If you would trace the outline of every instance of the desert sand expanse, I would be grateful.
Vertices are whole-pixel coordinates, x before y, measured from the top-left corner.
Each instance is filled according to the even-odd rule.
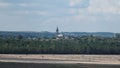
[[[60,64],[65,63],[74,64],[75,62],[75,64],[79,63],[88,64],[109,64],[116,65],[120,65],[120,55],[62,55],[48,54],[0,54],[0,62],[13,62],[28,63],[62,63]]]

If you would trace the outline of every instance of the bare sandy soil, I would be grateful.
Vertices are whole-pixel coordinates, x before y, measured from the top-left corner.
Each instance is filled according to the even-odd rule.
[[[120,55],[58,55],[44,54],[0,54],[0,62],[18,62],[33,63],[77,63],[92,64],[111,64],[120,65]],[[23,61],[19,59],[21,59],[27,59],[29,60],[25,60]],[[42,60],[47,60],[43,62],[42,61]],[[54,60],[55,61],[51,62],[50,61]],[[9,59],[9,60],[6,59],[10,58]],[[39,60],[41,61],[38,61]],[[60,62],[57,62],[58,61]]]

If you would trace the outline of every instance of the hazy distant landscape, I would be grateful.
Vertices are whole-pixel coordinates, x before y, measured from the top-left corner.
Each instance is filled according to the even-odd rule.
[[[0,0],[0,68],[120,68],[120,0]]]
[[[119,39],[120,34],[116,33],[98,33],[73,33],[75,32],[67,33],[63,33],[64,36],[61,37],[57,37],[56,33],[45,32],[41,33],[29,32],[0,32],[0,53],[3,54],[120,54],[120,37]],[[59,34],[57,35],[59,36]]]
[[[19,35],[22,35],[24,39],[25,38],[51,38],[56,37],[56,32],[49,32],[45,31],[41,32],[34,32],[30,31],[32,32],[29,32],[25,31],[27,32],[23,31],[24,32],[20,31],[22,32],[18,31],[0,31],[0,37],[5,38],[14,38]],[[66,36],[78,37],[87,36],[92,36],[90,35],[95,36],[102,37],[106,37],[110,38],[115,36],[116,33],[108,32],[60,32],[60,33],[65,35]]]
[[[59,68],[119,68],[120,66],[120,55],[119,57],[120,51],[120,35],[119,33],[101,32],[92,33],[86,32],[63,32],[57,35],[57,33],[55,32],[15,32],[1,31],[0,34],[0,68],[27,68],[32,68],[36,67],[39,68],[43,67],[44,68],[54,68],[52,67]],[[63,34],[64,36],[61,35]],[[60,38],[59,36],[60,34]]]

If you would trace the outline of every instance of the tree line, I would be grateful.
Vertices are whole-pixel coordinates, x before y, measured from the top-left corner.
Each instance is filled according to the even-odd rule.
[[[120,54],[120,38],[111,38],[99,37],[85,36],[83,37],[71,39],[58,39],[60,40],[52,39],[22,39],[8,38],[4,39],[6,38],[0,38],[0,53],[3,54]]]

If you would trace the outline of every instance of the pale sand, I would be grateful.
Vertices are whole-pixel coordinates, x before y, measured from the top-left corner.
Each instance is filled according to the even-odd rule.
[[[13,62],[28,63],[64,63],[75,64],[73,63],[77,64],[75,63],[91,64],[109,64],[120,65],[120,55],[58,55],[52,54],[54,55],[50,54],[0,54],[0,62]],[[30,60],[26,60],[28,61],[25,60],[24,61],[22,60],[17,60],[20,59],[30,59]],[[12,59],[16,59],[14,60],[6,60],[9,58],[10,59],[11,58]],[[36,61],[36,60],[40,60],[40,61]],[[41,61],[43,60],[45,60],[45,61]],[[49,61],[46,61],[47,59]],[[3,58],[5,59],[2,59]],[[31,60],[32,59],[32,62]]]

